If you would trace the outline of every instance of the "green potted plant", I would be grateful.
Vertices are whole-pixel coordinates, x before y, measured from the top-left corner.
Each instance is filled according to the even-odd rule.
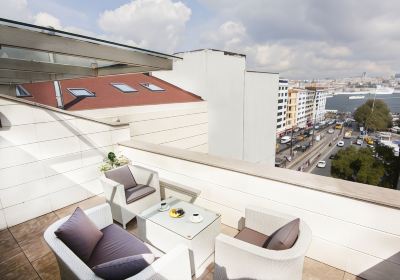
[[[103,160],[103,164],[100,167],[100,171],[105,172],[118,167],[129,164],[130,162],[130,160],[126,157],[123,155],[115,156],[117,155],[113,152],[109,152],[107,155],[107,157]]]

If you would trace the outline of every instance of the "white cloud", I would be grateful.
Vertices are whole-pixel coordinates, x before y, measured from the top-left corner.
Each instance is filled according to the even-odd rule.
[[[160,50],[162,51],[173,52],[178,45],[185,29],[186,23],[190,18],[191,14],[191,10],[183,2],[174,2],[170,0],[136,0],[121,6],[113,10],[108,10],[101,14],[98,22],[101,29],[105,32],[107,37],[132,43],[142,47]]]
[[[59,19],[52,15],[47,13],[41,12],[34,16],[35,22],[34,20],[34,24],[41,26],[48,27],[52,27],[56,29],[62,29],[61,24]]]
[[[28,10],[28,5],[27,0],[2,0],[0,3],[0,17],[16,20],[23,21],[31,21],[32,17],[32,15],[29,9]]]

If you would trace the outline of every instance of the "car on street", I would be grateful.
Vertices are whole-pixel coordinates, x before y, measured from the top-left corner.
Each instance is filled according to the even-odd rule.
[[[363,144],[363,140],[361,139],[357,139],[356,142],[356,144],[361,146]]]
[[[320,161],[318,161],[317,166],[319,168],[325,168],[326,166],[326,161],[322,160]]]
[[[315,129],[317,130],[321,128],[320,127],[319,125],[315,125]]]
[[[328,130],[329,135],[330,134],[333,134],[334,132],[334,128],[333,130],[332,128]]]
[[[275,167],[285,167],[286,165],[286,159],[280,157],[276,157],[275,160]]]
[[[284,136],[280,139],[280,143],[283,144],[285,144],[290,143],[291,139],[291,137],[289,136]]]
[[[336,159],[337,155],[335,154],[331,154],[329,157],[329,159]]]
[[[344,141],[339,141],[337,144],[338,147],[343,147],[344,145]]]

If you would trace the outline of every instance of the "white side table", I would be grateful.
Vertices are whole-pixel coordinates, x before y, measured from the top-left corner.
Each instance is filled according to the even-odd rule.
[[[170,218],[169,211],[159,212],[160,205],[159,203],[147,209],[137,216],[138,227],[140,238],[156,247],[165,253],[179,244],[184,244],[189,248],[191,261],[192,275],[200,276],[204,272],[208,265],[214,261],[215,238],[220,233],[221,223],[221,215],[216,213],[176,198],[169,198],[164,201],[172,208],[183,208],[185,212],[184,218]],[[198,223],[193,223],[189,220],[193,213],[199,213],[203,218],[202,222]]]

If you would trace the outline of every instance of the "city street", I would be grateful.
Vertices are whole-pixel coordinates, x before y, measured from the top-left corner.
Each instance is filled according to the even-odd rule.
[[[313,167],[308,171],[312,173],[313,174],[315,174],[329,177],[331,168],[332,159],[329,159],[330,155],[335,154],[340,150],[350,146],[353,139],[343,139],[344,143],[344,147],[337,147],[336,143],[341,140],[338,139],[335,144],[335,146],[323,152],[323,156],[318,160],[322,160],[326,161],[326,165],[324,168],[320,168],[316,167],[317,163],[315,163]],[[359,147],[361,146],[355,145]]]

